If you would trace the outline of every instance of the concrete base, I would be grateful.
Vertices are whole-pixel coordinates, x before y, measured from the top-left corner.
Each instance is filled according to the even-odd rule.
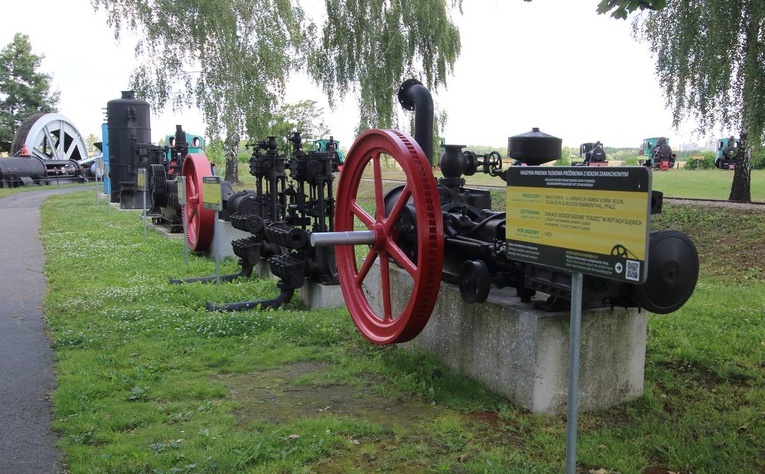
[[[209,256],[214,259],[218,257],[222,259],[226,257],[235,257],[231,243],[235,240],[251,237],[253,235],[248,232],[233,228],[231,222],[220,219],[216,219],[214,225],[214,232],[213,237],[209,251]]]
[[[346,306],[341,290],[340,285],[329,285],[321,284],[309,281],[306,281],[303,286],[299,291],[302,302],[309,308],[334,308]]]
[[[532,304],[522,304],[513,289],[500,291],[493,289],[487,301],[476,306],[463,303],[457,286],[443,283],[434,311],[426,327],[418,337],[402,346],[416,348],[432,353],[449,367],[484,384],[491,390],[535,413],[558,414],[566,412],[568,387],[569,313],[537,311]],[[647,321],[646,312],[635,309],[598,309],[583,311],[582,318],[579,394],[580,410],[601,410],[641,396],[643,392]],[[411,284],[408,278],[401,278],[401,271],[393,271],[391,295],[400,300],[409,297]]]

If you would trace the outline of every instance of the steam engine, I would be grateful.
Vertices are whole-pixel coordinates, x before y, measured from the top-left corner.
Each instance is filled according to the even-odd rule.
[[[673,168],[675,165],[676,154],[674,153],[669,145],[669,140],[665,137],[652,138],[645,139],[639,154],[643,155],[647,157],[642,164],[647,167],[660,170],[667,170]]]

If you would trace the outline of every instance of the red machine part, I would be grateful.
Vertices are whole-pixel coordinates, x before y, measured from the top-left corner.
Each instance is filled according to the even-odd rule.
[[[338,274],[345,301],[355,324],[366,338],[377,344],[387,344],[403,342],[413,339],[425,326],[432,312],[440,288],[444,246],[443,225],[439,195],[429,162],[419,145],[410,137],[398,131],[372,129],[360,135],[348,152],[339,181],[336,203],[335,230],[339,232],[353,231],[356,218],[370,231],[374,232],[374,243],[366,247],[367,251],[359,266],[356,257],[356,247],[352,245],[338,245],[335,250]],[[388,202],[387,216],[383,185],[383,164],[386,156],[394,159],[406,176],[406,184],[396,197],[394,202]],[[394,305],[391,293],[391,259],[412,278],[411,293],[400,311]],[[367,166],[371,166],[374,185],[374,210],[371,215],[360,205],[359,186]],[[405,214],[411,223],[413,217],[415,236],[398,236],[396,226]],[[396,241],[404,237],[416,240],[416,252],[412,260]],[[380,272],[380,284],[372,296],[365,281],[374,272]],[[414,206],[414,216],[410,215]]]
[[[182,205],[182,215],[186,218],[187,232],[187,241],[189,248],[193,251],[207,251],[210,247],[214,232],[215,211],[203,208],[203,178],[212,175],[209,162],[205,154],[191,153],[186,156],[182,165],[182,174],[185,180],[185,201]]]

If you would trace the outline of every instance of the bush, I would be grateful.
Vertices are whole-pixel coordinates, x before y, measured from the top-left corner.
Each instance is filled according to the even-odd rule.
[[[706,151],[701,154],[705,157],[702,159],[694,159],[692,158],[687,160],[684,168],[689,170],[708,169],[712,169],[716,166],[714,166],[715,157],[714,153]]]
[[[633,155],[624,159],[622,166],[635,166],[639,165],[638,158],[638,157]]]

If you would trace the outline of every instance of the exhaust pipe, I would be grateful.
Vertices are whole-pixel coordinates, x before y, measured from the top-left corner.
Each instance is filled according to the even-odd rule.
[[[409,79],[400,86],[398,93],[398,98],[402,107],[407,110],[414,110],[415,114],[414,131],[414,138],[420,146],[427,157],[428,161],[432,167],[433,161],[434,109],[431,95],[428,90],[422,83],[415,79]]]

